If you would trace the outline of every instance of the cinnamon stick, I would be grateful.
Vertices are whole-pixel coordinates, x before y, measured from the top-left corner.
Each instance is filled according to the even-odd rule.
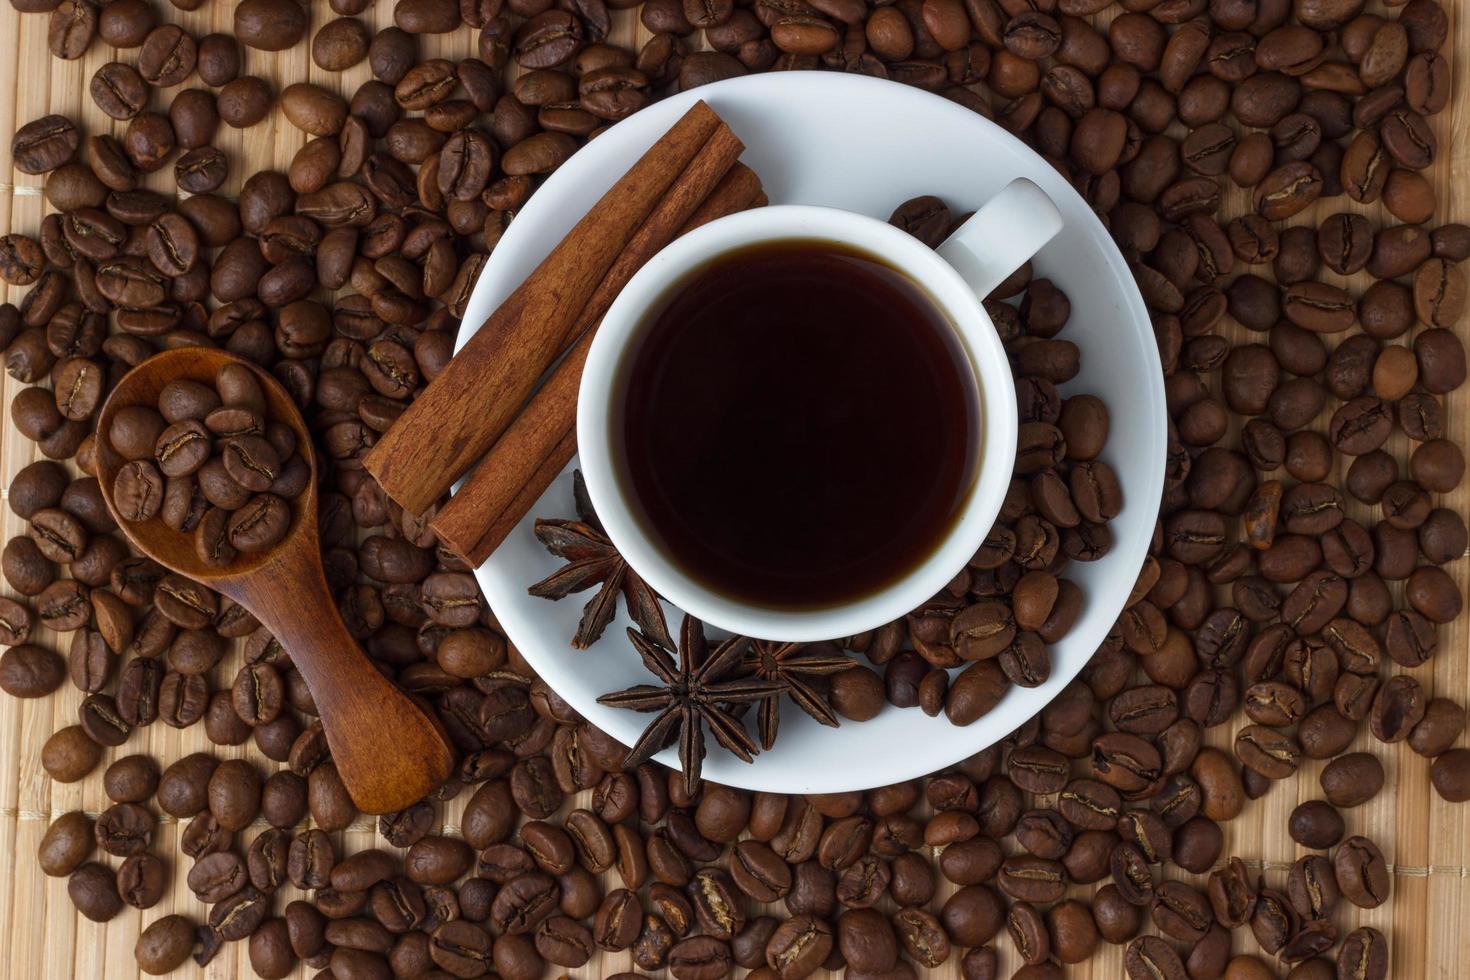
[[[759,176],[747,165],[737,162],[687,221],[680,231],[681,235],[718,218],[754,207],[761,206],[766,203]]]
[[[514,530],[531,510],[542,495],[575,455],[577,444],[574,423],[516,494],[511,502],[485,530],[473,548],[473,558],[466,556],[478,568]]]
[[[547,368],[601,313],[589,319],[585,311],[632,236],[666,196],[701,150],[716,137],[734,162],[742,147],[719,118],[704,102],[697,103],[631,167],[489,318],[459,353],[364,458],[364,464],[387,494],[410,513],[421,514],[492,445],[518,412]],[[724,174],[726,168],[706,176],[708,183],[696,198],[701,201]]]
[[[576,402],[586,355],[596,331],[595,325],[583,334],[561,363],[456,494],[438,512],[430,524],[441,542],[472,566],[481,565],[519,523],[573,456],[576,449]],[[749,168],[737,163],[679,228],[679,235],[701,224],[766,202],[759,180]]]
[[[545,483],[524,502],[528,510],[575,452],[576,407],[582,372],[595,330],[587,330],[450,501],[442,505],[429,524],[440,540],[473,566],[479,566],[526,512],[511,517],[516,501],[530,493],[539,476],[545,476]]]
[[[728,128],[722,126],[716,130],[634,235],[612,265],[566,337],[566,344],[571,344],[596,325],[634,274],[677,235],[703,202],[713,193],[736,163],[743,146]]]

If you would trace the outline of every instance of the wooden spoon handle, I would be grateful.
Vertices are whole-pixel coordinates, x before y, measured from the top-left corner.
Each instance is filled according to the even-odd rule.
[[[358,809],[371,815],[399,811],[423,798],[451,774],[456,755],[440,725],[388,679],[369,661],[343,622],[328,589],[319,561],[305,548],[287,545],[271,573],[251,576],[234,583],[238,598],[282,644],[311,691],[338,773]]]

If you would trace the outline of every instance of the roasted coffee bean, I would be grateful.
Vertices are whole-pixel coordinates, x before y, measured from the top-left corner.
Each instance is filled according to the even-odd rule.
[[[8,598],[0,598],[0,642],[7,646],[23,645],[29,637],[35,622],[35,613],[27,604]],[[49,583],[42,586],[42,594],[49,587]]]
[[[94,832],[97,844],[104,851],[115,856],[131,856],[145,851],[151,846],[156,822],[152,813],[142,806],[132,803],[117,803],[102,812],[95,823]]]
[[[98,69],[90,81],[89,89],[93,102],[107,115],[114,119],[127,120],[138,114],[146,106],[150,90],[148,84],[134,67],[118,62],[111,62]]]
[[[594,942],[599,948],[611,951],[618,951],[629,948],[636,939],[641,929],[641,910],[636,894],[626,889],[616,889],[607,895],[598,910],[592,932]]]
[[[553,912],[558,896],[558,887],[552,879],[536,874],[524,874],[507,881],[498,894],[492,906],[490,922],[499,933],[529,933],[545,918]]]
[[[878,903],[889,888],[893,873],[887,861],[869,853],[843,871],[837,882],[835,891],[838,902],[848,908],[868,908]],[[924,885],[916,879],[909,882],[921,891]],[[895,902],[909,896],[895,892]]]
[[[70,160],[77,150],[80,140],[78,130],[73,122],[62,115],[47,115],[21,126],[12,139],[12,156],[18,169],[27,174],[41,174],[54,170]]]
[[[207,791],[210,811],[223,829],[237,832],[249,824],[259,812],[260,798],[260,776],[254,766],[243,760],[226,760],[215,769],[209,780]]]
[[[1423,718],[1425,711],[1425,698],[1418,682],[1408,675],[1397,675],[1385,681],[1374,697],[1370,718],[1370,728],[1379,740],[1387,742],[1402,741]]]
[[[81,557],[89,542],[88,531],[81,521],[70,512],[60,508],[49,508],[35,512],[30,519],[29,532],[37,547],[47,559],[60,564],[70,563]]]
[[[1187,976],[1182,961],[1172,947],[1157,937],[1145,936],[1130,941],[1125,949],[1124,966],[1130,980],[1144,980],[1148,978],[1161,978],[1165,980],[1180,980]]]
[[[164,975],[175,970],[188,960],[196,942],[196,924],[182,915],[172,914],[156,920],[143,929],[134,945],[134,957],[140,970],[151,975]]]
[[[94,922],[105,922],[115,917],[122,907],[123,903],[118,891],[116,877],[113,871],[100,863],[90,862],[82,865],[70,875],[67,885],[68,896],[80,914]]]
[[[114,698],[105,694],[94,694],[84,699],[78,711],[80,726],[91,740],[102,746],[117,747],[126,741],[132,730],[131,724],[125,720]]]
[[[893,924],[906,953],[920,965],[931,969],[940,965],[948,959],[952,948],[946,929],[929,913],[917,908],[900,909],[893,917]]]
[[[1347,808],[1359,805],[1375,796],[1383,786],[1384,778],[1382,766],[1375,756],[1367,753],[1350,753],[1333,760],[1320,774],[1319,779],[1328,802],[1339,808]]]
[[[1302,858],[1293,864],[1288,880],[1287,895],[1299,916],[1306,922],[1328,918],[1338,903],[1339,896],[1331,862],[1321,855],[1311,855]]]
[[[335,861],[335,852],[329,837],[320,830],[313,829],[300,833],[292,840],[287,856],[287,877],[297,888],[322,888],[328,886]]]
[[[1104,885],[1095,895],[1093,901],[1093,915],[1096,920],[1099,934],[1107,941],[1116,944],[1126,942],[1134,936],[1140,928],[1142,920],[1142,909],[1122,899],[1117,888],[1112,885]]]
[[[584,965],[590,957],[594,948],[591,933],[578,922],[565,916],[553,916],[542,921],[536,928],[534,941],[538,952],[548,962],[561,966],[574,968]],[[436,941],[446,928],[442,927],[436,935]]]
[[[113,490],[114,499],[120,514],[131,522],[146,522],[156,516],[162,507],[164,498],[164,482],[156,467],[148,460],[135,460],[126,464],[118,471]]]
[[[1342,842],[1334,853],[1332,860],[1338,886],[1343,896],[1360,908],[1375,908],[1387,900],[1391,881],[1383,855],[1372,841],[1362,836],[1353,836]]]
[[[1470,798],[1470,753],[1463,749],[1450,749],[1435,759],[1430,771],[1431,783],[1442,798],[1450,802],[1462,802]]]
[[[1446,698],[1435,698],[1427,704],[1424,716],[1411,732],[1408,745],[1417,753],[1426,756],[1434,756],[1448,750],[1465,726],[1465,716],[1463,708]]]
[[[783,898],[790,889],[792,880],[790,866],[766,845],[756,841],[745,841],[735,846],[731,862],[731,876],[736,886],[754,901],[768,903]]]
[[[1338,954],[1337,967],[1339,975],[1362,977],[1366,980],[1380,980],[1388,975],[1388,941],[1378,930],[1366,926],[1355,929],[1344,937],[1342,947]]]
[[[0,689],[14,697],[35,698],[47,695],[60,686],[66,676],[66,668],[60,657],[45,648],[27,644],[23,644],[6,649],[0,657]],[[4,604],[0,604],[0,622],[5,622]],[[13,636],[14,618],[5,630]]]
[[[1277,779],[1284,778],[1295,772],[1300,754],[1300,748],[1291,737],[1264,726],[1252,725],[1241,730],[1235,738],[1235,750],[1238,758],[1249,768],[1269,778]]]
[[[1268,952],[1281,952],[1298,930],[1299,918],[1285,895],[1272,889],[1262,889],[1257,896],[1254,910],[1250,920],[1250,927],[1258,942]]]
[[[1289,823],[1289,833],[1295,841],[1303,846],[1324,850],[1336,845],[1344,834],[1344,824],[1341,816],[1331,804],[1323,801],[1307,801],[1293,810]]]
[[[1030,746],[1013,750],[1007,762],[1007,769],[1013,782],[1024,790],[1040,796],[1060,792],[1068,780],[1070,768],[1066,758],[1059,753],[1042,746]]]
[[[1195,943],[1204,939],[1213,923],[1213,912],[1205,896],[1196,889],[1182,882],[1165,880],[1156,890],[1152,908],[1152,916],[1157,927],[1167,935],[1184,942]]]
[[[267,550],[284,539],[291,523],[290,507],[282,498],[270,493],[262,493],[253,497],[229,518],[228,537],[230,545],[239,551],[247,553],[259,553]]]
[[[795,866],[793,870],[793,885],[785,900],[786,908],[794,914],[830,915],[836,908],[835,876],[814,861],[807,861]]]
[[[96,842],[93,831],[93,819],[80,811],[72,811],[55,818],[46,830],[37,849],[37,856],[42,871],[52,877],[68,876],[90,857]]]
[[[1216,920],[1226,928],[1235,928],[1246,923],[1252,916],[1257,896],[1251,886],[1243,864],[1238,858],[1232,858],[1226,866],[1211,873],[1208,884],[1208,895]]]
[[[278,51],[294,46],[304,37],[307,27],[307,14],[295,0],[243,0],[234,11],[234,36],[245,46],[267,51]]]
[[[1008,895],[1021,901],[1045,902],[1052,901],[1062,893],[1066,884],[1065,870],[1055,862],[1037,858],[1017,856],[1003,862],[997,876],[997,884]]]
[[[236,855],[227,851],[221,851],[200,856],[188,873],[187,882],[190,889],[201,901],[213,903],[223,900],[249,884],[249,876],[244,862]]]

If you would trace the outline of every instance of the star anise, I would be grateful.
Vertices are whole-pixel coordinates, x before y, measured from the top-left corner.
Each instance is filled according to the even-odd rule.
[[[537,519],[534,530],[537,539],[552,553],[567,560],[568,564],[528,589],[531,595],[556,601],[601,583],[598,591],[586,604],[572,641],[573,648],[585,649],[597,641],[615,615],[617,596],[622,596],[629,615],[643,632],[666,648],[673,646],[659,597],[629,565],[608,538],[591,505],[581,472],[574,473],[574,499],[579,520]]]
[[[658,685],[641,684],[599,697],[599,704],[658,714],[630,750],[624,766],[634,768],[677,740],[684,779],[691,789],[698,787],[705,750],[704,726],[708,726],[718,743],[746,763],[752,762],[759,749],[742,724],[724,705],[753,702],[779,694],[783,688],[779,683],[753,678],[725,679],[737,670],[750,641],[739,636],[724,640],[711,653],[700,621],[686,614],[682,622],[677,657],[652,638],[631,628],[627,631],[646,668],[660,680]]]
[[[786,694],[804,711],[820,723],[830,727],[838,727],[839,721],[835,711],[805,678],[833,674],[858,666],[857,662],[839,653],[830,645],[825,644],[816,649],[800,643],[754,640],[742,659],[742,669],[749,676],[778,683]],[[779,694],[764,699],[759,705],[758,726],[762,747],[768,751],[775,743],[778,731],[781,699]]]

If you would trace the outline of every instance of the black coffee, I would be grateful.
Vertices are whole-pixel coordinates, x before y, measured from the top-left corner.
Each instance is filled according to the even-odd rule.
[[[771,607],[822,607],[872,593],[907,573],[930,554],[962,509],[975,480],[980,449],[979,398],[970,361],[947,318],[914,282],[871,255],[825,241],[789,240],[728,253],[689,275],[650,318],[629,352],[621,416],[612,420],[614,442],[625,467],[622,477],[646,529],[684,571],[723,595]]]

